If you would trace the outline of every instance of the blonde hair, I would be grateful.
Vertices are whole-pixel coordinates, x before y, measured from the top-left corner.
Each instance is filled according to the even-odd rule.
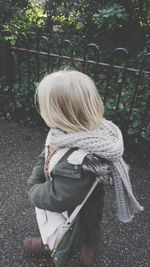
[[[48,126],[58,128],[66,132],[77,132],[83,130],[85,131],[93,129],[98,128],[102,117],[104,112],[104,108],[103,103],[99,95],[95,85],[92,79],[88,76],[78,71],[72,70],[60,70],[62,71],[55,72],[44,77],[41,82],[40,82],[36,91],[36,95],[38,100],[40,111],[42,117],[45,121]]]

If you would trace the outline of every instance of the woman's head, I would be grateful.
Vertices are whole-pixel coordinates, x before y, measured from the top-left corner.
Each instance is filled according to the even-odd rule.
[[[58,128],[66,132],[75,132],[83,130],[90,130],[98,127],[101,119],[103,115],[104,109],[102,101],[98,93],[94,83],[91,78],[84,74],[78,71],[70,70],[63,70],[50,74],[43,78],[38,87],[36,93],[38,99],[40,111],[42,117],[45,121],[48,126]]]

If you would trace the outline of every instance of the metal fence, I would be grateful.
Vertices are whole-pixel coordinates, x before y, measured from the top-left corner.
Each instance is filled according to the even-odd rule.
[[[0,65],[1,73],[1,96],[6,91],[13,95],[19,92],[21,94],[29,94],[32,99],[37,84],[44,75],[58,69],[68,66],[71,68],[79,70],[90,75],[94,80],[97,86],[97,88],[105,104],[105,116],[114,120],[121,127],[125,137],[133,136],[135,140],[144,140],[149,142],[150,130],[150,67],[149,65],[150,53],[146,54],[143,58],[142,62],[139,63],[138,68],[131,67],[131,62],[129,59],[129,55],[127,50],[123,48],[118,48],[114,50],[110,58],[105,61],[107,62],[102,62],[101,57],[101,50],[96,44],[92,43],[88,44],[82,51],[82,54],[78,55],[78,48],[75,48],[70,40],[63,40],[59,48],[55,49],[51,46],[51,42],[47,37],[43,36],[37,40],[33,39],[21,38],[15,46],[10,46],[5,43],[1,44],[1,61]],[[10,89],[5,90],[6,87]]]

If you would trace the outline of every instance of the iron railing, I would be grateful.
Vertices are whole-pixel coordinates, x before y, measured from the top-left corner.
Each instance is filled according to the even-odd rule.
[[[88,44],[83,50],[82,54],[78,56],[75,48],[70,40],[63,40],[59,48],[56,49],[52,48],[50,40],[47,37],[43,36],[36,40],[20,39],[15,46],[3,45],[3,52],[1,62],[1,68],[3,80],[1,89],[8,85],[9,89],[9,93],[24,92],[28,91],[31,96],[33,96],[36,85],[45,74],[67,66],[74,68],[90,75],[94,80],[97,86],[99,92],[105,104],[106,108],[105,116],[114,120],[119,124],[123,131],[125,137],[134,136],[134,139],[141,139],[149,141],[150,129],[150,69],[149,65],[150,53],[146,54],[143,58],[142,62],[138,65],[138,68],[131,67],[128,51],[123,48],[118,48],[114,50],[111,57],[104,63],[101,59],[101,50],[96,44],[92,43]]]

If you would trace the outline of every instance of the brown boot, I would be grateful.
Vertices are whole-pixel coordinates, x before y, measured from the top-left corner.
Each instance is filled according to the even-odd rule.
[[[27,253],[35,254],[39,254],[44,252],[45,250],[45,248],[42,242],[42,241],[41,237],[26,237],[24,241],[24,248]]]
[[[83,246],[82,244],[81,250],[81,254],[83,262],[86,267],[88,267],[92,266],[93,263],[95,259],[96,247],[97,246],[85,244]]]

